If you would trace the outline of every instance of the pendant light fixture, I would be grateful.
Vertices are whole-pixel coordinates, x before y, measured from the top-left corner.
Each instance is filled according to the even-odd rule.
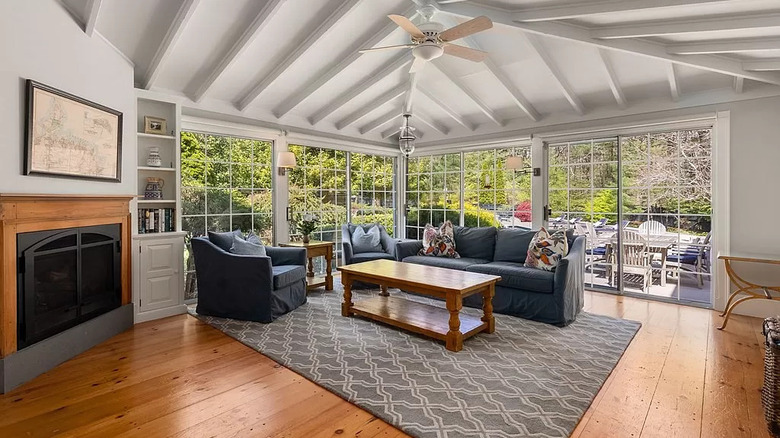
[[[411,114],[404,114],[404,123],[399,132],[399,147],[404,156],[408,157],[414,152],[415,148],[415,143],[417,138],[414,133],[415,129],[409,125],[409,119],[411,116]]]

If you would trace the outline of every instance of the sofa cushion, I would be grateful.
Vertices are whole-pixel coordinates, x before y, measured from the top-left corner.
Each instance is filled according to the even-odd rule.
[[[492,262],[486,264],[472,265],[465,269],[468,271],[487,274],[498,275],[503,278],[497,283],[500,286],[524,290],[537,293],[552,294],[554,289],[554,279],[555,273],[538,269],[526,267],[521,263],[509,262]]]
[[[358,227],[351,235],[351,241],[354,254],[376,252],[382,252],[383,250],[381,243],[380,229],[376,225],[366,230],[362,227]]]
[[[496,231],[496,227],[455,227],[454,232],[454,236],[456,248],[461,257],[491,260],[493,256],[495,247]]]
[[[410,256],[401,260],[404,262],[420,264],[424,265],[463,270],[472,265],[479,264],[488,263],[490,260],[470,258],[460,258],[456,259],[452,258],[421,256]]]
[[[524,263],[530,243],[535,233],[534,231],[514,228],[502,228],[497,230],[495,249],[492,261],[502,261]]]
[[[289,285],[297,281],[304,279],[306,275],[306,271],[305,267],[298,265],[281,265],[272,267],[273,279],[273,285],[274,289],[279,289]]]
[[[357,263],[375,260],[382,259],[390,260],[394,260],[394,256],[390,254],[383,252],[367,252],[353,255],[352,259],[352,263]]]
[[[244,236],[240,229],[235,230],[230,232],[216,232],[208,231],[208,235],[209,241],[219,247],[225,251],[229,251],[233,243],[233,235],[244,239]]]

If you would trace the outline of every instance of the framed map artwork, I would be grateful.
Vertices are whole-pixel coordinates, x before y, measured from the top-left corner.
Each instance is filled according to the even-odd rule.
[[[94,179],[117,182],[121,182],[121,161],[122,113],[31,80],[27,80],[27,107],[25,161],[25,175],[32,174]]]

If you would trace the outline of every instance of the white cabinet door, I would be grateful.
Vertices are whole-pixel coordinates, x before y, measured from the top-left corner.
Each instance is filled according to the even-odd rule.
[[[183,262],[183,238],[171,238],[167,239],[158,239],[140,242],[140,295],[139,310],[143,312],[165,308],[182,304],[182,293],[181,266]]]

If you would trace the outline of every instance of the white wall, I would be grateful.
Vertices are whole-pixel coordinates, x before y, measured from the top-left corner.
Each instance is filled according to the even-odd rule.
[[[31,1],[0,1],[0,133],[0,193],[87,194],[133,194],[136,189],[136,139],[135,132],[136,108],[132,66],[98,36],[88,37],[76,22],[56,0],[35,0]],[[25,104],[25,79],[31,79],[123,112],[122,182],[118,183],[23,175]]]

